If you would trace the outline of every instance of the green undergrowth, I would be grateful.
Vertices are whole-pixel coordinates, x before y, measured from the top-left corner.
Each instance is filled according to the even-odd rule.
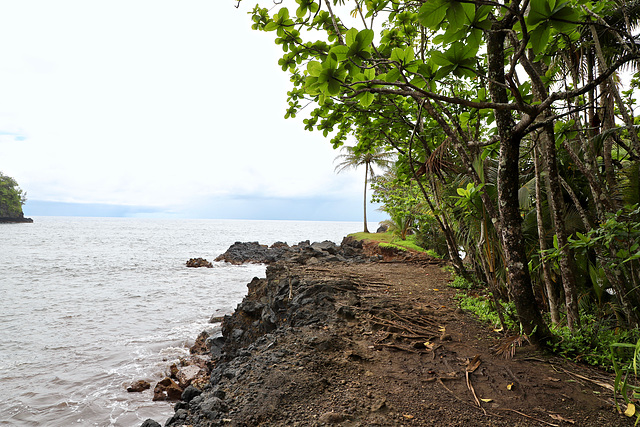
[[[411,235],[407,236],[405,240],[401,240],[398,236],[390,232],[380,233],[367,233],[362,232],[358,233],[353,233],[348,235],[357,240],[362,240],[367,241],[378,242],[380,247],[392,247],[401,250],[410,250],[420,252],[429,252],[415,243],[415,236]]]
[[[502,327],[498,313],[494,302],[490,294],[484,295],[462,293],[457,293],[455,297],[459,302],[462,309],[470,312],[477,316],[480,321],[490,324],[496,329],[500,329]],[[516,320],[516,313],[514,303],[499,301],[505,324],[508,330],[516,332],[519,328]]]
[[[615,319],[600,319],[595,315],[583,312],[581,316],[582,327],[571,330],[565,325],[553,325],[549,322],[550,328],[555,337],[549,349],[553,353],[566,359],[603,368],[609,371],[618,373],[625,367],[633,366],[638,354],[635,350],[640,348],[640,330],[628,330],[616,327]],[[472,289],[472,284],[458,276],[454,275],[450,286],[463,291],[455,295],[461,308],[474,314],[480,321],[490,324],[497,329],[501,328],[500,320],[491,294],[475,291],[463,292]],[[506,327],[511,334],[521,333],[514,304],[510,302],[499,301]],[[640,363],[639,358],[636,365]]]

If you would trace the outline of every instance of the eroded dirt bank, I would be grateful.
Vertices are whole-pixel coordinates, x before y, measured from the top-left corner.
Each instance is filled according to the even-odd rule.
[[[226,317],[223,324],[224,343],[221,354],[212,364],[211,381],[201,392],[192,390],[177,404],[174,417],[167,422],[167,426],[311,426],[330,425],[353,426],[430,426],[534,426],[541,425],[612,426],[633,425],[633,421],[615,412],[612,391],[596,383],[613,384],[612,377],[601,372],[544,355],[528,347],[519,348],[513,360],[494,354],[491,348],[504,338],[457,308],[454,298],[455,290],[448,288],[449,274],[427,257],[409,257],[400,261],[388,253],[375,263],[366,255],[354,262],[301,259],[275,262],[267,268],[267,279],[255,279],[248,285],[249,293],[232,316]]]

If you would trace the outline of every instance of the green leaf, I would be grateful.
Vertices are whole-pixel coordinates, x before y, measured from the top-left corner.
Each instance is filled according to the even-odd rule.
[[[346,45],[350,47],[355,41],[358,30],[355,28],[350,28],[345,35],[345,39]]]
[[[539,25],[530,33],[530,40],[531,46],[533,50],[536,55],[544,51],[549,42],[551,26]]]
[[[530,5],[530,9],[529,14],[526,19],[526,22],[530,29],[537,25],[541,22],[548,20],[551,15],[551,9],[548,0],[531,0]]]
[[[368,92],[365,92],[358,95],[359,100],[360,104],[364,107],[368,107],[374,101],[375,97],[376,96],[372,93]]]
[[[421,7],[418,13],[418,20],[421,25],[431,29],[437,29],[447,14],[447,9],[449,5],[449,2],[445,0],[431,0],[425,2]]]
[[[375,70],[372,68],[367,69],[363,70],[363,73],[366,79],[369,80],[373,80],[375,77]]]
[[[321,63],[317,61],[310,61],[307,65],[307,71],[311,76],[315,76],[315,77],[319,76],[322,71],[323,68]]]
[[[373,41],[374,37],[374,31],[369,29],[364,29],[357,33],[356,40],[364,49],[364,47],[368,47]]]
[[[443,66],[447,66],[452,65],[452,63],[445,54],[445,53],[438,51],[433,51],[431,54],[431,61],[436,65],[441,67]]]
[[[457,1],[452,1],[448,3],[451,5],[447,8],[446,15],[447,19],[449,23],[449,27],[455,30],[463,29],[464,25],[470,23],[472,18],[475,14],[475,5],[468,3],[461,3]]]
[[[330,51],[329,50],[329,55],[335,55],[337,61],[340,62],[344,61],[347,57],[348,51],[349,53],[349,48],[346,46],[342,45],[338,45],[333,47],[332,47]]]
[[[581,18],[578,13],[566,3],[562,3],[564,4],[558,6],[551,17],[551,26],[555,29],[560,32],[568,33],[573,31],[577,26],[576,22]]]
[[[385,81],[388,83],[393,83],[401,79],[401,75],[400,71],[396,68],[394,68],[388,72],[386,76]]]

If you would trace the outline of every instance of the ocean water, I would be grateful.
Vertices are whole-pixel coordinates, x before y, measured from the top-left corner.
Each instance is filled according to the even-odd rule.
[[[234,266],[214,262],[214,268],[187,268],[184,263],[191,257],[202,257],[211,261],[236,241],[257,241],[268,245],[281,240],[293,245],[303,240],[340,242],[344,235],[362,229],[359,223],[345,222],[178,220],[102,218],[36,217],[33,224],[0,224],[0,426],[138,426],[149,417],[163,424],[173,413],[171,402],[152,402],[152,389],[141,393],[126,393],[126,385],[143,378],[153,384],[164,377],[169,365],[188,352],[188,348],[203,329],[215,327],[207,322],[211,316],[230,313],[246,294],[246,285],[254,276],[263,277],[265,268],[261,265]]]

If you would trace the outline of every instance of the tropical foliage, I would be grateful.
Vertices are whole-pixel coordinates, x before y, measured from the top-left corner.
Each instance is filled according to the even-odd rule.
[[[579,331],[585,315],[598,314],[604,328],[636,328],[640,320],[640,210],[640,123],[634,115],[640,74],[633,74],[640,58],[637,27],[640,11],[639,1],[535,0],[488,1],[428,0],[284,0],[256,6],[252,13],[253,29],[272,33],[284,52],[278,64],[292,76],[287,117],[294,117],[310,102],[315,108],[304,121],[306,128],[322,132],[336,148],[355,134],[359,153],[377,150],[397,153],[395,176],[376,191],[391,215],[410,217],[418,229],[421,221],[431,221],[446,244],[447,252],[458,274],[486,286],[497,297],[513,305],[519,325],[532,342],[545,343],[553,336],[549,322]],[[407,197],[395,198],[393,190],[406,188]]]
[[[14,179],[0,172],[0,218],[11,218],[20,217],[22,214],[22,207],[26,201],[26,193],[22,191]]]

